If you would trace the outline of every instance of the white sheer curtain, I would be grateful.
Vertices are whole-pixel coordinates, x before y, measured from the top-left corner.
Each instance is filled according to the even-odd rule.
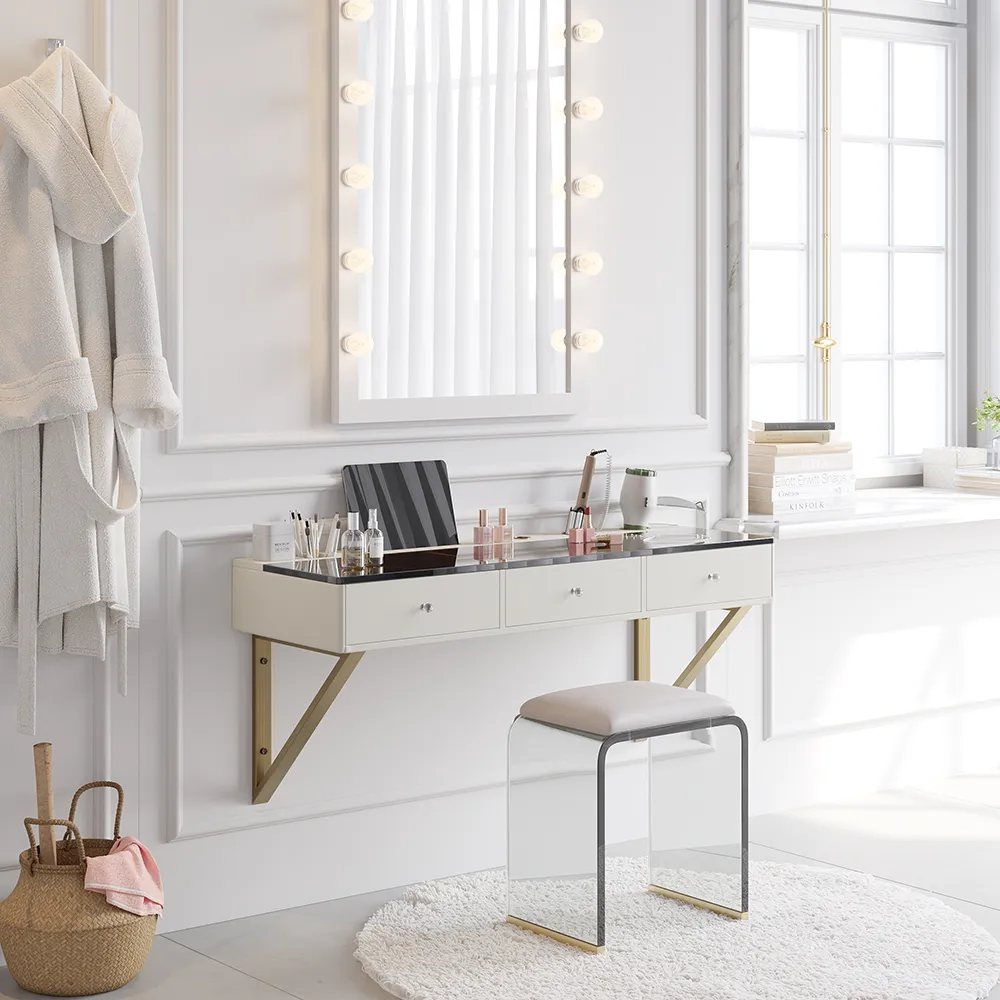
[[[564,140],[565,51],[560,39],[564,13],[558,0],[378,0],[375,17],[361,31],[360,75],[375,84],[375,100],[360,114],[360,158],[373,166],[375,183],[360,199],[360,231],[376,262],[362,289],[359,323],[373,335],[374,351],[360,367],[361,398],[399,398],[559,392],[565,390],[564,359],[550,345],[552,331],[565,325],[564,272],[552,259],[565,253]]]

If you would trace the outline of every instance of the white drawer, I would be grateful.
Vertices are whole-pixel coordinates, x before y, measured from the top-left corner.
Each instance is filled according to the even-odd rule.
[[[506,625],[516,626],[631,614],[638,616],[641,611],[641,584],[642,560],[633,556],[599,562],[558,565],[509,570],[506,575]]]
[[[346,592],[346,639],[349,646],[494,629],[500,627],[500,571],[390,581],[376,581],[344,585]]]
[[[647,557],[647,608],[652,611],[703,605],[734,606],[769,599],[772,595],[772,545],[764,544],[736,548],[703,550]]]

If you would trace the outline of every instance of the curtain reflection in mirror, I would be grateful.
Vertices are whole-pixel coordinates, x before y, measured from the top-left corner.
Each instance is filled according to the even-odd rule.
[[[559,0],[378,0],[374,17],[360,30],[360,77],[375,83],[375,100],[359,111],[361,161],[374,165],[375,184],[359,196],[359,230],[363,244],[372,248],[376,265],[362,280],[359,324],[372,332],[374,351],[359,364],[359,397],[372,399],[550,393],[566,391],[565,356],[551,348],[552,331],[565,326],[566,158],[566,49],[563,35],[564,9]]]

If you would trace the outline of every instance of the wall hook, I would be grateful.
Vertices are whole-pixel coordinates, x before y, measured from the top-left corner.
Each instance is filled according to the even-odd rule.
[[[65,38],[48,38],[46,41],[46,58],[59,48],[65,46]]]

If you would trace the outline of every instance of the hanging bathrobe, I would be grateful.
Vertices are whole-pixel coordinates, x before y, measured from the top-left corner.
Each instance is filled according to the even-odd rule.
[[[68,48],[60,48],[31,75],[0,89],[0,122],[9,134],[0,152],[0,645],[18,647],[18,729],[33,735],[35,724],[35,669],[38,649],[106,658],[108,631],[117,634],[118,684],[124,694],[127,627],[138,625],[138,430],[172,427],[180,410],[162,354],[150,253],[137,182],[142,143],[138,120]]]

